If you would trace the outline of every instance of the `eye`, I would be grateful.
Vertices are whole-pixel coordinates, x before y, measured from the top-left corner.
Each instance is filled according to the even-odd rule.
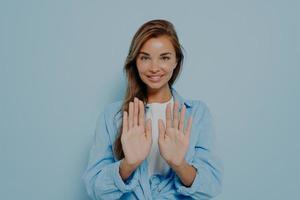
[[[145,60],[149,59],[149,57],[143,56],[140,57],[141,60]]]
[[[166,56],[165,56],[161,58],[165,61],[166,61],[170,59],[170,57]]]

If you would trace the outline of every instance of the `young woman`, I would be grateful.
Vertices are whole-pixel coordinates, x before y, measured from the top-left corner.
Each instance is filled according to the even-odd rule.
[[[116,102],[108,105],[99,117],[95,133],[94,143],[91,149],[89,163],[83,176],[88,194],[94,199],[209,199],[221,193],[222,177],[222,165],[214,153],[214,132],[211,113],[205,103],[199,100],[189,100],[181,97],[172,86],[181,71],[184,56],[174,26],[166,20],[151,20],[142,25],[134,35],[124,67],[127,77],[127,90],[123,101]]]

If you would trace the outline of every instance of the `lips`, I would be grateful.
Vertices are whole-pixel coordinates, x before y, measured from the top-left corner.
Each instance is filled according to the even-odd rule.
[[[155,82],[159,82],[161,79],[163,75],[149,75],[151,76],[147,76],[150,81]]]

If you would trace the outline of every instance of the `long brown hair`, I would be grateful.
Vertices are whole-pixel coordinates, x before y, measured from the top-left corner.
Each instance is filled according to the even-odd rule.
[[[143,101],[145,105],[148,100],[147,92],[147,88],[144,82],[140,78],[136,64],[136,59],[138,55],[140,50],[145,42],[152,38],[156,38],[160,36],[168,36],[175,50],[176,54],[177,65],[174,70],[171,78],[168,83],[171,87],[175,81],[180,73],[182,67],[184,56],[182,51],[183,47],[180,45],[178,37],[174,27],[172,23],[166,20],[160,19],[155,19],[157,20],[152,20],[145,23],[138,29],[134,36],[132,40],[126,60],[123,69],[126,74],[127,80],[127,87],[125,96],[123,100],[121,108],[119,112],[128,111],[129,103],[134,100],[134,97],[136,97]],[[118,131],[118,136],[115,141],[114,148],[115,154],[117,159],[120,160],[124,157],[124,153],[122,147],[121,140],[122,128],[122,124],[121,124]]]

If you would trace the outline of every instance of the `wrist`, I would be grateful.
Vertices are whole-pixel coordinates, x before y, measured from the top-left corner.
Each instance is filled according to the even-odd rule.
[[[123,158],[120,163],[119,170],[120,175],[124,181],[125,180],[128,179],[130,176],[135,170],[138,166],[139,165],[134,164],[130,164],[125,160],[127,159]]]
[[[139,163],[130,163],[125,159],[127,158],[123,158],[121,162],[122,166],[128,170],[129,171],[134,171],[139,165]]]
[[[170,164],[170,167],[176,172],[180,172],[185,170],[185,169],[188,165],[188,164],[185,160],[181,161],[183,162]]]

